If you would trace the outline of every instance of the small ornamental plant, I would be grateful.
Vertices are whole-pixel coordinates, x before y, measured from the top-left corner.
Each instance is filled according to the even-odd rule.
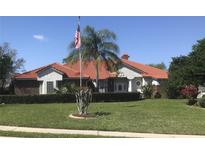
[[[152,97],[153,91],[153,86],[150,84],[148,84],[142,87],[143,97],[146,99],[150,99]]]
[[[187,85],[189,86],[185,86],[181,91],[181,95],[186,98],[188,98],[188,100],[187,104],[189,105],[193,105],[197,102],[196,98],[198,93],[198,89],[193,85]]]

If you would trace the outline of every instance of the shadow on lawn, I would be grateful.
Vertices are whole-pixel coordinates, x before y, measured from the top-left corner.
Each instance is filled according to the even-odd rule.
[[[138,105],[127,105],[129,106],[124,106],[127,107],[136,107]]]
[[[109,112],[95,112],[94,114],[97,116],[106,116],[112,114]]]
[[[4,107],[5,105],[6,104],[2,103],[1,102],[0,107]]]

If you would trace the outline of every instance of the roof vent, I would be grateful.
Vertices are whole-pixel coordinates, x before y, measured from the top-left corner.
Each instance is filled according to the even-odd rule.
[[[125,54],[120,57],[123,59],[128,60],[129,59],[129,55],[127,54]]]

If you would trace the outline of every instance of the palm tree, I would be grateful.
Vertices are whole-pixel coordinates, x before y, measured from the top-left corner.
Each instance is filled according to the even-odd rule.
[[[119,53],[119,48],[117,44],[115,43],[116,39],[116,34],[106,29],[104,29],[97,31],[92,27],[88,26],[86,26],[81,35],[81,46],[80,51],[82,55],[82,59],[83,63],[90,62],[88,61],[93,61],[95,65],[96,71],[96,88],[98,92],[99,69],[99,66],[103,61],[106,65],[108,70],[112,71],[116,71],[118,67],[121,62],[120,58],[116,55]],[[65,62],[70,63],[74,63],[79,60],[79,50],[75,49],[75,45],[73,40],[69,46],[71,51],[68,56],[68,57],[64,59]]]

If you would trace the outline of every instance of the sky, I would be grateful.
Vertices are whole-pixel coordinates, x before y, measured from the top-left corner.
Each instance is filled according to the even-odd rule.
[[[168,68],[171,61],[172,57],[188,54],[191,50],[192,46],[198,40],[205,38],[205,17],[133,17],[113,17],[109,16],[103,17],[92,16],[88,17],[82,16],[80,25],[82,30],[87,25],[93,26],[97,30],[106,28],[116,33],[117,37],[117,43],[120,49],[120,56],[126,53],[130,56],[130,60],[145,64],[155,64],[164,62]],[[17,58],[24,58],[26,62],[25,65],[25,70],[27,71],[46,65],[56,62],[61,63],[63,59],[68,55],[69,51],[68,46],[70,42],[74,40],[74,37],[77,26],[77,17],[66,16],[62,17],[57,16],[55,17],[40,17],[42,16],[34,17],[12,17],[0,16],[0,45],[4,42],[9,42],[12,48],[17,49]]]

